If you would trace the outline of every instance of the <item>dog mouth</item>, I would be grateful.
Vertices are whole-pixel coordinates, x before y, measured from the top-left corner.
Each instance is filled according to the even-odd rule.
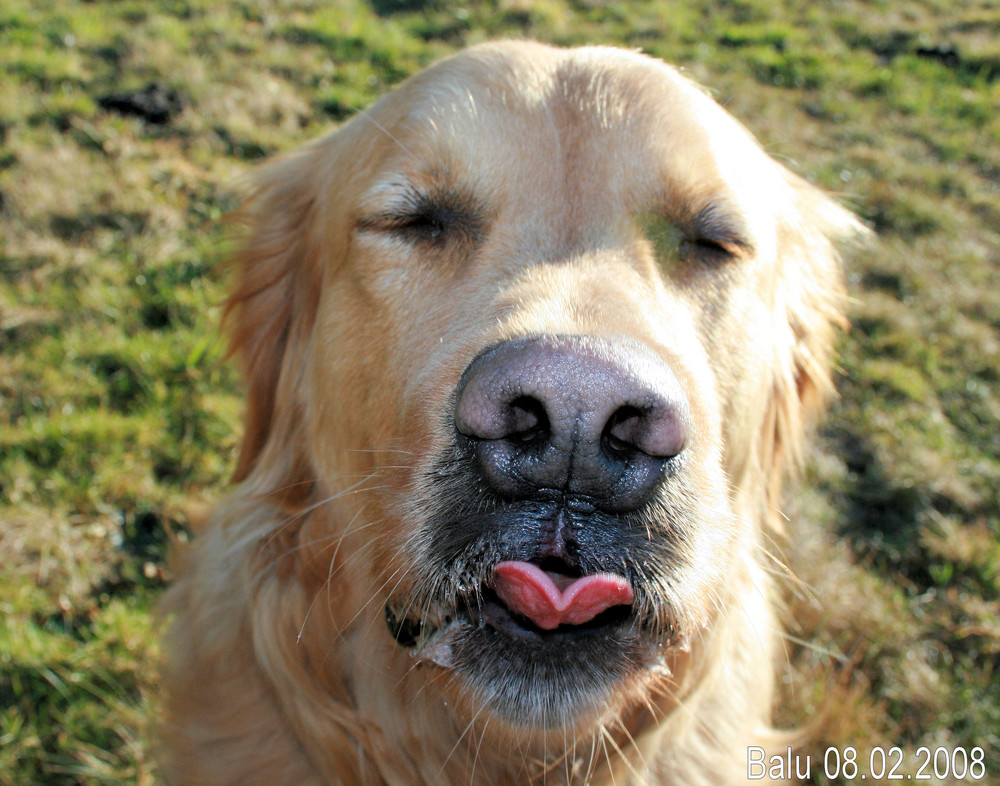
[[[686,519],[661,497],[633,511],[608,510],[599,500],[561,490],[540,489],[528,498],[513,500],[489,493],[460,454],[454,461],[443,462],[432,476],[437,494],[425,531],[431,536],[412,545],[415,552],[406,589],[389,598],[385,611],[389,631],[401,648],[407,650],[415,666],[447,671],[449,690],[457,690],[455,706],[475,707],[517,728],[535,731],[596,721],[650,679],[670,678],[683,637],[692,631],[679,590]]]
[[[418,658],[432,661],[442,666],[453,666],[448,645],[458,629],[479,629],[490,635],[540,646],[589,637],[612,636],[618,631],[635,626],[633,610],[635,594],[630,581],[623,576],[606,572],[584,576],[567,574],[567,566],[548,564],[510,560],[497,563],[492,572],[492,577],[475,591],[460,598],[451,614],[446,615],[437,623],[400,612],[390,604],[385,607],[387,626],[397,644],[412,651]]]
[[[487,590],[484,594],[481,603],[475,607],[466,609],[465,613],[471,623],[484,625],[507,637],[542,642],[562,642],[585,637],[609,635],[612,629],[628,625],[631,614],[631,607],[622,605],[613,607],[594,615],[585,621],[576,623],[562,623],[543,627],[529,617],[512,609],[491,591]]]
[[[421,618],[403,612],[391,603],[385,609],[390,634],[419,663],[441,668],[458,677],[468,696],[504,720],[522,728],[559,728],[600,712],[614,692],[644,674],[669,674],[669,653],[676,643],[671,631],[658,631],[643,623],[643,594],[627,577],[606,571],[572,576],[565,564],[553,571],[551,561],[532,562],[509,560],[496,563],[477,589],[459,597],[447,613],[429,612]]]

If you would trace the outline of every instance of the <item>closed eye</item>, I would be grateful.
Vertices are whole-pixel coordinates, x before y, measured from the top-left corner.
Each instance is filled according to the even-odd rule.
[[[690,232],[696,247],[702,254],[730,259],[749,257],[754,255],[754,247],[745,231],[741,231],[743,219],[718,204],[711,204],[693,217]]]
[[[692,220],[678,222],[659,214],[646,214],[640,218],[640,225],[644,235],[650,244],[657,260],[663,266],[669,266],[677,262],[701,262],[709,264],[719,264],[752,255],[752,245],[719,221],[714,211],[704,211]]]
[[[709,261],[723,262],[743,254],[742,246],[732,241],[728,242],[699,237],[699,238],[686,238],[681,241],[680,248],[682,257],[687,256],[692,256]]]
[[[408,187],[396,204],[391,205],[386,211],[362,218],[357,223],[358,228],[364,231],[389,234],[408,243],[441,246],[453,240],[478,242],[482,233],[481,212],[473,201],[454,191],[444,191],[433,194],[427,194]]]
[[[432,204],[422,206],[418,211],[411,214],[392,217],[389,229],[395,234],[407,239],[436,243],[444,239],[445,235],[454,227],[460,223],[461,216],[448,209]]]

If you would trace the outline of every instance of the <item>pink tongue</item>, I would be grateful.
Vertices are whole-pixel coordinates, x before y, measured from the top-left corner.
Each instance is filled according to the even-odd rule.
[[[494,589],[509,609],[529,619],[540,628],[551,631],[561,625],[578,625],[587,622],[609,608],[632,603],[633,592],[626,578],[612,574],[596,574],[573,580],[547,573],[532,563],[516,561],[500,562],[495,569]],[[561,586],[557,586],[554,576]]]

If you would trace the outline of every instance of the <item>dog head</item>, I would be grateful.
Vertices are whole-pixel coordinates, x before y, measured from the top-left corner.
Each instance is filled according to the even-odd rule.
[[[249,384],[247,428],[236,477],[284,513],[265,538],[257,563],[296,589],[301,649],[318,668],[357,675],[376,662],[403,684],[433,686],[409,695],[445,701],[460,724],[473,717],[522,733],[589,727],[638,705],[665,708],[684,699],[713,660],[714,631],[759,627],[739,643],[766,661],[770,626],[757,551],[787,462],[797,453],[804,425],[827,389],[832,334],[840,318],[841,279],[832,242],[857,230],[849,215],[770,159],[739,124],[680,73],[649,57],[602,48],[564,50],[513,42],[477,47],[420,74],[327,138],[264,168],[245,213],[251,228],[228,313]]]

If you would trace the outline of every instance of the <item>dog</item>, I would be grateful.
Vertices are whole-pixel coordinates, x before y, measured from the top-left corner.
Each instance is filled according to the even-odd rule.
[[[433,65],[318,142],[263,166],[242,210],[248,237],[237,253],[226,319],[247,383],[245,426],[232,492],[180,560],[164,605],[170,614],[162,737],[165,777],[174,784],[726,784],[747,780],[747,748],[776,739],[770,720],[781,633],[770,553],[782,478],[800,455],[808,426],[830,392],[832,344],[843,323],[843,277],[837,247],[863,231],[849,212],[769,158],[743,127],[679,71],[646,55],[602,47],[559,49],[529,41],[483,44]]]

